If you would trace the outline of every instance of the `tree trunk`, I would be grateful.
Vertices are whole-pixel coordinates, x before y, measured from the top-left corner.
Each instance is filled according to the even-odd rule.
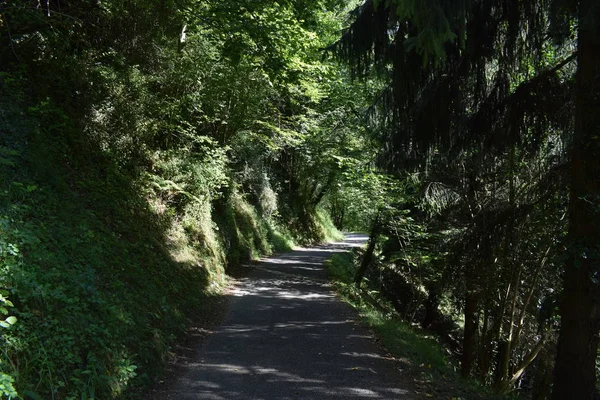
[[[509,345],[506,339],[502,339],[498,342],[497,349],[498,354],[496,358],[496,362],[494,370],[494,386],[498,389],[502,380],[503,370],[503,360],[505,359],[504,355],[508,352]]]
[[[489,296],[484,307],[483,325],[481,331],[481,338],[479,348],[479,354],[478,358],[479,366],[479,380],[485,384],[491,367],[491,363],[493,355],[493,340],[494,330],[493,317],[491,316],[492,310],[489,299],[492,296]]]
[[[463,349],[461,360],[461,375],[464,377],[468,377],[472,370],[476,355],[477,337],[479,321],[478,311],[479,309],[479,294],[472,277],[467,276],[467,285],[465,297],[464,324]],[[470,273],[467,275],[474,275],[474,273]]]
[[[546,400],[550,398],[552,383],[553,356],[549,355],[546,347],[536,360],[536,364],[533,373],[533,383],[532,387],[531,400]]]
[[[439,294],[437,284],[429,290],[427,299],[425,303],[425,315],[420,325],[424,328],[428,328],[438,319],[439,315]]]
[[[503,351],[498,351],[498,364],[497,379],[495,383],[497,389],[502,390],[506,387],[510,373],[510,363],[513,351],[518,341],[514,334],[515,328],[515,320],[517,304],[517,300],[519,296],[521,277],[524,265],[520,264],[513,286],[510,308],[510,316],[507,331],[507,338],[502,341],[503,347],[502,346]]]
[[[530,352],[524,357],[520,364],[517,365],[514,371],[510,380],[504,383],[503,388],[506,391],[510,391],[521,378],[524,373],[526,368],[536,359],[538,355],[542,350],[544,346],[547,338],[543,336]]]
[[[355,274],[354,281],[355,285],[359,287],[368,268],[372,262],[374,252],[378,234],[379,230],[379,217],[377,217],[373,223],[371,230],[370,236],[369,243],[361,264]]]
[[[463,352],[461,358],[461,375],[466,378],[470,375],[476,360],[477,340],[478,336],[479,320],[480,285],[478,269],[482,266],[479,263],[475,264],[473,260],[468,260],[469,264],[465,266],[465,304],[464,313]],[[486,223],[476,216],[477,204],[475,193],[476,181],[475,170],[473,169],[468,172],[467,179],[467,186],[466,190],[467,196],[468,212],[473,220],[474,224],[474,230],[477,232],[485,232],[482,225],[480,225]],[[478,239],[469,244],[471,254],[477,254],[477,258],[486,258],[487,253],[481,248],[488,248]]]
[[[590,400],[594,398],[596,377],[595,365],[598,348],[598,333],[600,322],[598,278],[600,258],[600,196],[600,12],[600,7],[595,0],[581,0],[579,4],[578,67],[576,81],[576,105],[575,128],[571,158],[571,181],[567,264],[563,277],[563,290],[560,309],[561,325],[554,376],[553,400],[570,399]]]

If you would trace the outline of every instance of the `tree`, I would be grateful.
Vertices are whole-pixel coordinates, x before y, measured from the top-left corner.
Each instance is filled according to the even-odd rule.
[[[553,398],[557,400],[567,398],[592,399],[596,390],[596,362],[598,355],[600,320],[600,130],[600,5],[594,0],[580,0],[578,4],[578,66],[576,75],[575,98],[576,105],[575,126],[571,151],[571,173],[567,262],[563,278],[563,291],[561,303],[561,323],[555,372]]]
[[[328,83],[347,81],[345,70],[323,58],[319,49],[340,29],[339,0],[227,1],[0,0],[0,297],[0,325],[20,320],[14,327],[0,328],[0,396],[35,398],[118,398],[129,387],[146,383],[158,374],[173,342],[200,304],[206,305],[205,294],[221,285],[226,270],[250,258],[288,248],[294,240],[324,240],[328,233],[321,203],[340,173],[337,156],[344,155],[344,137],[351,129],[336,130],[337,121],[348,122],[349,109],[337,106],[343,101]],[[15,306],[7,316],[1,298],[8,293]],[[297,207],[288,207],[288,199],[297,201]]]
[[[597,212],[598,172],[597,120],[598,94],[595,78],[598,73],[598,5],[593,1],[514,2],[494,1],[429,1],[425,7],[416,1],[367,1],[355,10],[353,22],[332,49],[349,63],[355,76],[366,77],[372,70],[391,82],[374,107],[374,115],[384,126],[385,143],[383,165],[395,172],[409,167],[429,171],[431,160],[437,157],[448,162],[461,158],[469,161],[473,168],[465,171],[466,185],[465,199],[475,199],[483,183],[476,162],[488,158],[514,164],[515,150],[532,155],[540,151],[540,145],[549,132],[565,132],[565,143],[573,142],[570,165],[572,171],[568,249],[569,261],[565,270],[561,311],[562,323],[556,378],[556,399],[577,393],[583,398],[591,398],[594,391],[595,365],[598,343],[598,245],[600,225]],[[463,345],[463,373],[468,374],[472,368],[479,310],[477,290],[467,286],[465,296],[465,321],[474,321],[466,324]],[[477,231],[486,238],[498,225],[485,222],[478,226],[485,214],[472,200],[467,209],[473,216]],[[577,90],[573,92],[569,83],[573,50],[577,50]],[[515,251],[513,228],[508,227],[502,239],[506,254]],[[504,178],[509,190],[509,203],[514,204],[514,171]],[[476,267],[465,266],[465,282],[477,282]],[[579,42],[574,44],[569,23],[564,21],[579,22]],[[473,249],[482,256],[490,246],[473,242]],[[537,249],[538,264],[544,260],[545,246]],[[555,47],[549,43],[548,37],[555,37]],[[578,369],[567,359],[577,360]],[[517,163],[526,162],[523,156]]]

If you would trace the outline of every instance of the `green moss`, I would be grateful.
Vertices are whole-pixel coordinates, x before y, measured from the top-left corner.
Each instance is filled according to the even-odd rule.
[[[335,241],[342,240],[344,237],[343,233],[338,230],[335,226],[329,214],[323,210],[318,210],[316,216],[320,232],[320,236],[322,237],[324,241]]]

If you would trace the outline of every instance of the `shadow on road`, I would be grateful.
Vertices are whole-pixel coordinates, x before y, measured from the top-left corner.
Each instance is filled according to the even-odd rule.
[[[323,262],[334,254],[365,243],[367,237],[360,235],[350,235],[345,241],[308,249],[301,249],[260,261],[249,275],[241,281],[231,293],[231,305],[223,324],[197,350],[196,358],[183,367],[179,378],[157,397],[167,399],[255,400],[340,399],[414,399],[407,389],[401,387],[396,362],[386,357],[368,332],[354,322],[355,312],[338,300],[328,283]]]

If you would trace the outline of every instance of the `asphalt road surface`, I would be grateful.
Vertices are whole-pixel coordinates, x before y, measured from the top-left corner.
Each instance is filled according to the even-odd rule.
[[[352,234],[342,242],[308,249],[301,249],[263,260],[255,265],[253,271],[238,283],[231,293],[233,297],[222,325],[198,347],[196,358],[186,365],[161,397],[165,399],[200,400],[266,400],[407,399],[415,398],[401,385],[401,377],[395,362],[386,356],[368,331],[355,322],[356,312],[338,299],[327,281],[327,276],[323,262],[335,253],[364,244],[366,236]]]

